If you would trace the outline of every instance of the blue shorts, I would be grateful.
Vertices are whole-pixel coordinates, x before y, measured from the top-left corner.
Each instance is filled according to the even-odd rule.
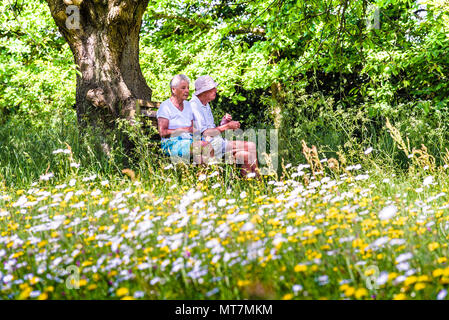
[[[167,138],[161,141],[161,146],[163,151],[165,155],[170,156],[177,156],[183,158],[189,158],[191,151],[191,146],[193,142],[193,137],[190,135],[182,135],[180,136]]]

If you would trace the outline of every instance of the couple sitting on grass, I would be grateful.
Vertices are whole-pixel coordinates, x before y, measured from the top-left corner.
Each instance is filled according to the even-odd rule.
[[[161,137],[161,144],[163,152],[169,156],[178,156],[182,158],[190,158],[191,154],[195,163],[207,163],[214,157],[218,159],[226,155],[230,156],[234,162],[241,164],[241,173],[245,176],[250,173],[258,175],[256,146],[253,142],[239,141],[229,141],[222,138],[221,133],[227,130],[240,129],[240,122],[232,120],[231,115],[227,114],[223,117],[220,126],[216,127],[209,103],[216,98],[218,84],[208,75],[200,76],[195,82],[195,92],[191,100],[187,101],[189,94],[189,79],[186,75],[178,74],[170,81],[171,97],[162,102],[157,112],[158,130]]]

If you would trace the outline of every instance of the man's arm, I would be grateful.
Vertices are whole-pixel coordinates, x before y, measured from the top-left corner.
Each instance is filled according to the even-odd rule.
[[[215,128],[210,128],[203,131],[203,135],[208,136],[214,136],[218,135],[227,130],[232,130],[240,128],[240,123],[237,121],[230,121],[230,122]]]
[[[232,121],[231,122],[232,118],[230,114],[226,114],[223,118],[228,119],[228,122],[217,127],[213,124],[213,118],[211,113],[212,119],[212,123],[208,126],[214,125],[214,128],[207,128],[208,125],[206,120],[203,115],[199,110],[199,107],[195,101],[192,105],[192,109],[194,116],[194,122],[195,122],[194,126],[197,130],[201,132],[203,136],[216,136],[227,130],[231,130],[240,128],[240,123],[237,121]],[[212,112],[209,110],[210,113]]]
[[[199,132],[201,135],[203,128],[203,121],[201,113],[197,110],[196,105],[195,103],[190,104],[192,105],[193,120],[193,124],[194,132]]]

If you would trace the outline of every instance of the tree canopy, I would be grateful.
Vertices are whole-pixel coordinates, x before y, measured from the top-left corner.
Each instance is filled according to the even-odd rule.
[[[193,79],[202,74],[210,74],[220,82],[219,93],[228,106],[245,106],[257,113],[271,103],[273,84],[281,84],[284,92],[303,90],[308,93],[319,92],[346,107],[367,107],[372,115],[388,111],[398,104],[411,103],[416,107],[429,111],[434,109],[446,112],[449,97],[447,77],[449,67],[446,55],[449,46],[448,27],[448,1],[435,0],[418,3],[410,0],[356,1],[227,1],[153,1],[146,8],[140,32],[140,62],[145,80],[153,91],[153,100],[162,100],[168,96],[168,80],[176,73],[185,73]],[[56,106],[66,109],[74,104],[74,78],[77,71],[67,47],[52,20],[44,1],[29,2],[19,0],[2,2],[0,49],[2,54],[0,64],[2,81],[0,107],[3,115],[41,110],[49,111]]]
[[[248,90],[269,88],[273,82],[326,91],[333,94],[337,100],[348,105],[364,102],[378,104],[392,104],[409,100],[428,100],[436,102],[440,107],[448,103],[446,78],[448,66],[445,56],[448,46],[448,3],[427,1],[424,7],[414,1],[288,1],[259,1],[169,1],[150,4],[144,19],[142,31],[142,50],[154,59],[142,60],[146,71],[149,66],[159,63],[171,73],[181,71],[194,76],[205,73],[212,73],[223,85],[222,92],[238,101],[245,97],[236,93],[238,86]],[[423,9],[427,13],[424,19],[419,14]],[[147,78],[151,77],[147,71]]]

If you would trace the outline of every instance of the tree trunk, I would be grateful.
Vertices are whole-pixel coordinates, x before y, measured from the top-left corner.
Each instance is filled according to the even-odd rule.
[[[114,127],[114,121],[118,118],[132,119],[140,110],[140,106],[152,107],[151,98],[151,90],[147,85],[141,71],[139,61],[139,33],[143,15],[149,0],[47,0],[53,18],[61,33],[69,44],[79,71],[77,75],[76,106],[78,121],[81,126],[91,125],[109,128]]]
[[[281,107],[284,103],[284,97],[281,84],[278,82],[273,82],[271,86],[271,89],[272,99],[274,103],[272,112],[273,114],[273,119],[275,128],[278,129],[281,127],[282,119],[282,112]]]

